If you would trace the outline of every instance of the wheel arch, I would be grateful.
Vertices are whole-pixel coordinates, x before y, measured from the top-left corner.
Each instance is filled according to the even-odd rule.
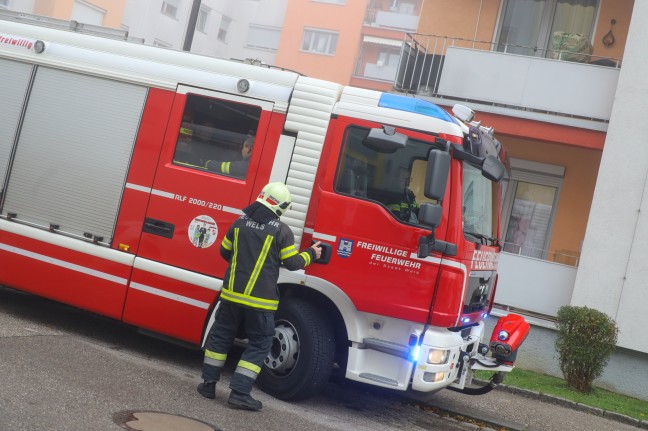
[[[281,301],[290,300],[290,298],[298,298],[314,305],[325,313],[326,316],[330,316],[329,320],[333,328],[335,339],[335,345],[336,349],[335,360],[339,367],[345,370],[348,356],[348,350],[350,343],[347,328],[344,317],[332,299],[322,292],[306,286],[289,283],[279,284],[281,297]]]

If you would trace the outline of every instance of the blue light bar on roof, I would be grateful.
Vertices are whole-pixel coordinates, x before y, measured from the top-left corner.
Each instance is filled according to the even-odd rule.
[[[427,116],[432,117],[448,122],[455,123],[454,119],[445,111],[437,105],[425,100],[402,96],[389,93],[384,93],[380,98],[378,106],[388,108],[404,111],[416,113]]]

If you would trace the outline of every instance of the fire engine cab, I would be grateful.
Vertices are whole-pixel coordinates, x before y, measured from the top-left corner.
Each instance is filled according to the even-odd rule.
[[[320,241],[326,246],[323,259],[298,272],[282,271],[279,283],[281,297],[272,349],[257,381],[264,390],[282,399],[299,399],[315,394],[338,368],[349,379],[396,390],[431,392],[450,387],[471,394],[491,389],[510,370],[530,326],[516,314],[501,318],[489,340],[483,322],[491,311],[497,283],[501,186],[506,173],[504,150],[491,131],[474,122],[472,110],[456,105],[452,115],[432,103],[411,97],[350,87],[248,62],[225,60],[13,21],[0,19],[0,262],[0,284],[82,308],[146,330],[199,346],[210,323],[210,316],[218,300],[227,263],[219,256],[219,245],[228,228],[268,181],[285,181],[293,197],[293,206],[281,219],[292,228],[298,247]],[[495,375],[487,387],[473,388],[473,370],[491,370]]]

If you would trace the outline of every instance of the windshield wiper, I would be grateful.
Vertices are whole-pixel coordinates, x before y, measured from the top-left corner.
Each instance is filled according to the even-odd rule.
[[[465,234],[472,236],[480,240],[480,243],[484,245],[496,245],[498,242],[497,238],[495,238],[482,234],[476,232],[468,231],[464,231]]]

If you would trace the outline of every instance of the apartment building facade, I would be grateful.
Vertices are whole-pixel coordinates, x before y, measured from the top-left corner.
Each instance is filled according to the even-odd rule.
[[[73,20],[84,23],[115,28],[120,27],[122,17],[124,13],[126,0],[90,0],[86,1],[82,0],[0,0],[0,8],[7,9],[14,11],[37,15],[64,20]]]
[[[183,49],[188,46],[191,52],[216,57],[239,59],[257,59],[268,64],[274,64],[279,42],[287,0],[201,0],[195,24],[191,32],[190,17],[194,0],[126,0],[126,5],[121,24],[122,29],[127,29],[132,36],[143,38],[144,43],[172,49]],[[191,39],[190,46],[186,43],[187,39]]]
[[[274,64],[279,42],[287,0],[201,0],[194,27],[190,26],[190,16],[195,0],[0,0],[0,8],[62,20],[74,20],[82,23],[123,30],[130,37],[146,44],[182,51],[187,45],[192,52],[210,56],[238,59],[256,59],[267,64]],[[188,46],[187,39],[192,39]]]

